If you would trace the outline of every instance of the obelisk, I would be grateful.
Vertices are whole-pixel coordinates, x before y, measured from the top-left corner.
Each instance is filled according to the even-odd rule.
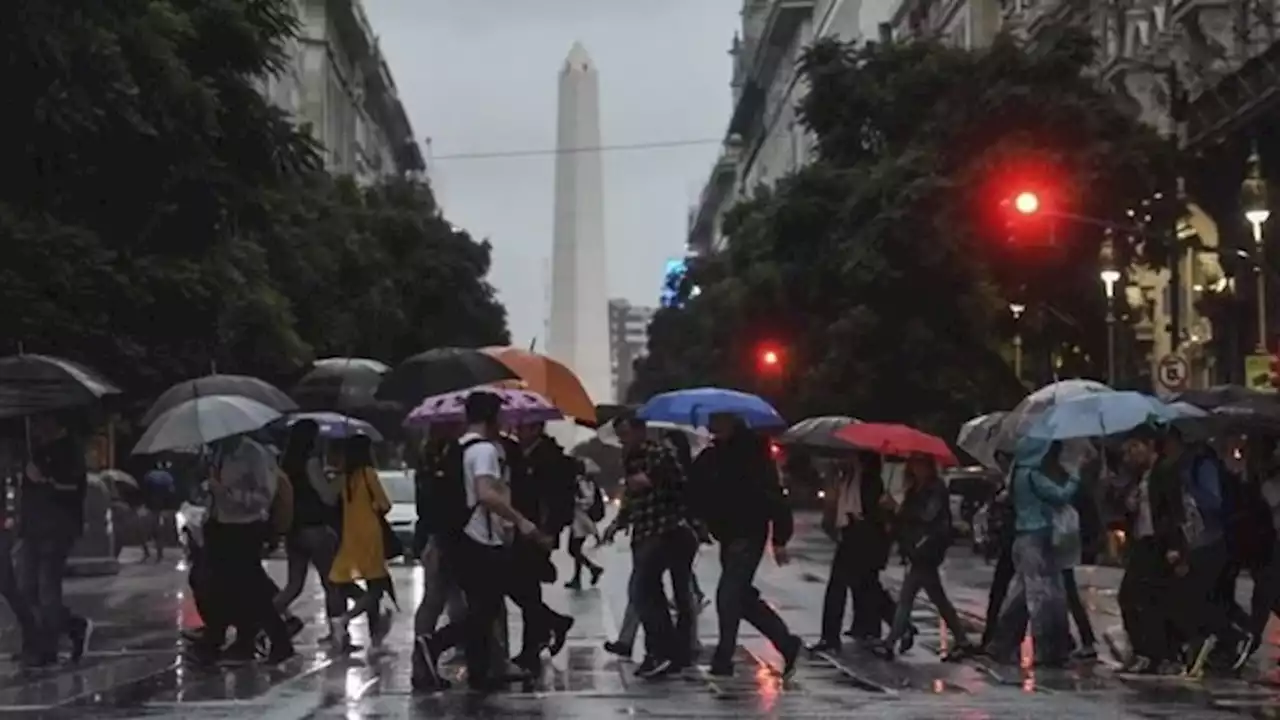
[[[548,354],[576,372],[595,404],[612,400],[606,281],[607,274],[605,244],[598,75],[590,56],[580,43],[573,44],[559,76],[557,148],[555,174],[553,240]]]

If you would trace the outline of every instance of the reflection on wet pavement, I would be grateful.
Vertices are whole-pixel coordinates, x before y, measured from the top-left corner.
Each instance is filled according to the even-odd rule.
[[[734,678],[712,678],[704,667],[655,683],[634,678],[634,663],[609,656],[600,645],[615,633],[624,607],[628,560],[625,547],[596,551],[608,569],[600,588],[574,593],[555,585],[546,586],[548,603],[578,618],[565,651],[547,664],[537,683],[505,695],[479,698],[460,691],[417,697],[410,692],[411,609],[422,591],[420,574],[408,567],[394,570],[398,593],[405,604],[381,657],[330,657],[320,649],[322,604],[314,580],[294,610],[310,622],[299,638],[299,656],[278,667],[201,668],[183,658],[176,630],[200,623],[184,589],[185,577],[173,567],[131,565],[117,578],[70,581],[68,589],[70,604],[100,621],[91,652],[80,665],[27,675],[7,661],[0,662],[0,713],[21,717],[301,720],[305,718],[578,718],[595,720],[621,716],[649,718],[958,718],[1173,718],[1280,717],[1280,694],[1265,683],[1224,680],[1196,683],[1177,680],[1125,680],[1104,665],[1057,671],[999,667],[976,661],[951,664],[938,660],[945,643],[936,614],[922,604],[914,615],[921,632],[915,650],[889,663],[850,645],[837,655],[804,658],[794,678],[784,683],[775,673],[780,659],[768,643],[744,626]],[[787,568],[762,567],[759,588],[797,631],[811,639],[819,618],[826,567],[816,530],[801,525],[799,561]],[[712,588],[718,574],[715,552],[703,552],[697,571],[705,588]],[[715,609],[710,606],[699,619],[703,644],[714,643]],[[0,651],[14,649],[13,632],[0,632]],[[460,678],[461,665],[449,662],[445,673]],[[281,573],[282,563],[270,561],[272,572]],[[360,643],[363,627],[352,628]]]

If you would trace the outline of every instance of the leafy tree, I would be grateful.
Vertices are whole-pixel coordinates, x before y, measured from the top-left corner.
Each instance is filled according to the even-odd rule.
[[[365,353],[391,361],[435,344],[500,342],[506,339],[505,314],[484,279],[490,263],[488,246],[450,228],[425,184],[399,179],[364,189],[325,176],[312,137],[260,94],[260,80],[281,68],[298,28],[292,0],[163,0],[93,3],[70,0],[14,0],[0,6],[0,69],[7,81],[10,127],[0,142],[0,325],[0,353],[22,343],[28,351],[60,354],[87,362],[142,397],[211,368],[278,379],[295,371],[317,354]]]
[[[649,357],[638,367],[637,396],[681,385],[711,383],[742,387],[773,396],[791,418],[833,412],[914,422],[946,432],[978,411],[1010,406],[1021,390],[1002,351],[1010,331],[1007,302],[1015,299],[1035,309],[1030,315],[1054,334],[1052,349],[1078,348],[1080,358],[1102,359],[1102,292],[1096,275],[1101,233],[1088,226],[1058,222],[1041,224],[1029,242],[1009,242],[1000,206],[1028,178],[1045,183],[1057,211],[1120,220],[1132,203],[1151,194],[1165,167],[1158,139],[1121,111],[1088,77],[1093,42],[1079,33],[1066,31],[1033,55],[1003,37],[988,49],[970,52],[929,43],[898,45],[820,43],[808,51],[800,68],[810,89],[801,106],[802,119],[817,141],[813,163],[736,207],[726,223],[727,250],[694,265],[687,283],[702,290],[681,308],[658,313],[651,328]],[[765,340],[785,347],[787,359],[777,378],[755,368],[755,350]],[[1141,248],[1121,243],[1121,262]]]

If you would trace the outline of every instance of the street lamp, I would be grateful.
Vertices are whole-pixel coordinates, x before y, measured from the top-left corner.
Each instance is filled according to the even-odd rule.
[[[1026,309],[1026,305],[1021,303],[1009,302],[1008,307],[1014,320],[1014,334],[1012,339],[1014,352],[1014,366],[1015,376],[1020,384],[1023,380],[1022,367],[1022,351],[1023,343],[1021,334],[1019,320]]]
[[[1266,293],[1265,274],[1262,270],[1262,265],[1265,261],[1265,255],[1263,227],[1270,215],[1267,183],[1263,176],[1260,156],[1255,143],[1247,162],[1246,176],[1241,186],[1241,203],[1246,220],[1251,224],[1255,245],[1257,282],[1257,317],[1258,329],[1257,352],[1265,355],[1267,346]]]
[[[1115,267],[1114,246],[1111,238],[1107,236],[1100,250],[1100,263],[1102,268],[1098,274],[1103,284],[1106,304],[1106,314],[1105,318],[1107,333],[1107,371],[1108,385],[1114,387],[1116,380],[1116,339],[1115,288],[1121,277],[1120,273]]]

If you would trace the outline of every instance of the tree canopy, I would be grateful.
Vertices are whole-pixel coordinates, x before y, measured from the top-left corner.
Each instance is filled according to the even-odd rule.
[[[311,135],[260,93],[261,80],[282,67],[298,27],[290,0],[155,0],[143,3],[85,3],[74,0],[14,0],[0,9],[0,42],[7,50],[0,64],[9,91],[10,129],[0,140],[0,243],[6,258],[0,269],[0,353],[22,343],[28,351],[61,354],[93,365],[130,390],[145,394],[210,369],[274,377],[292,372],[318,354],[370,354],[390,361],[437,344],[501,343],[507,339],[505,313],[486,281],[491,249],[447,223],[425,182],[395,178],[364,188],[326,176]]]
[[[725,222],[726,250],[694,261],[685,283],[701,291],[678,307],[658,312],[650,329],[650,354],[639,366],[634,396],[695,384],[718,384],[761,392],[777,401],[788,418],[831,413],[913,422],[943,431],[981,411],[1008,408],[1022,391],[1005,352],[1012,330],[1008,302],[1026,303],[1029,343],[1040,338],[1066,374],[1098,374],[1105,347],[1103,294],[1097,275],[1102,232],[1088,225],[1042,220],[1010,231],[1002,204],[1028,182],[1059,212],[1118,221],[1159,186],[1166,159],[1159,139],[1120,109],[1085,72],[1094,59],[1091,39],[1066,30],[1032,54],[1005,37],[986,50],[967,51],[930,43],[889,44],[821,42],[808,50],[799,68],[809,89],[800,106],[802,120],[816,141],[815,158],[805,167],[735,206]],[[756,367],[756,352],[766,342],[784,348],[784,362],[775,376]],[[1142,248],[1119,237],[1121,262]]]

